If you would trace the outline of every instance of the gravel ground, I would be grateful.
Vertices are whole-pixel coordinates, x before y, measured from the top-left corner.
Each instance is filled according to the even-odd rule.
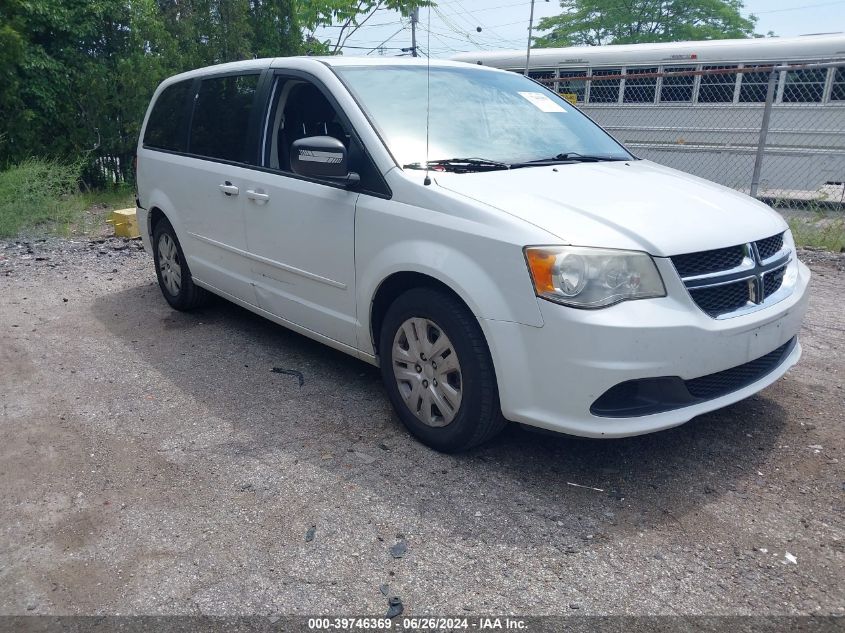
[[[814,271],[811,305],[803,333],[804,358],[797,368],[758,396],[670,431],[626,440],[591,440],[531,433],[513,425],[495,442],[463,456],[440,455],[412,441],[393,416],[375,369],[221,301],[195,314],[170,311],[155,285],[152,263],[136,242],[51,240],[0,244],[0,490],[0,614],[386,614],[389,597],[400,596],[406,614],[845,614],[843,416],[845,257],[812,252],[802,253]],[[304,384],[294,375],[272,372],[273,367],[302,373]]]

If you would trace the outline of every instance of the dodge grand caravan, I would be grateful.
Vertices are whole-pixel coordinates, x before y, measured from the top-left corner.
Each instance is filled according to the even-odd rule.
[[[515,73],[451,62],[334,57],[255,60],[201,69],[169,78],[156,90],[143,124],[137,151],[138,221],[165,299],[177,310],[190,310],[214,293],[305,335],[380,367],[389,397],[403,423],[421,441],[441,451],[460,451],[492,437],[508,420],[582,436],[616,438],[664,429],[745,398],[772,383],[800,358],[797,336],[807,303],[808,268],[798,261],[789,228],[777,213],[751,197],[636,157],[559,95]]]

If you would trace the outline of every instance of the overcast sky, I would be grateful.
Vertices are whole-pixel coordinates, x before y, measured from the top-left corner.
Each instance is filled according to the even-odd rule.
[[[418,30],[418,44],[422,51],[430,50],[433,57],[447,57],[460,51],[524,48],[526,44],[531,0],[439,0],[430,15],[431,31],[428,38],[429,9],[421,9]],[[772,31],[778,36],[793,36],[811,33],[845,31],[845,0],[746,0],[744,14],[754,13],[758,16],[757,33]],[[382,55],[402,55],[401,48],[410,46],[410,21],[394,12],[379,11],[347,41],[346,55],[380,54],[376,47],[382,44]],[[537,0],[535,4],[535,24],[541,17],[555,15],[560,12],[558,2]],[[336,39],[338,27],[319,29],[316,34],[319,39]]]

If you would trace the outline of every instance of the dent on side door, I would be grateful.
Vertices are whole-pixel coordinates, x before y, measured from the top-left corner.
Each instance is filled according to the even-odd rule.
[[[258,305],[278,317],[349,346],[356,346],[356,327],[354,237],[355,206],[358,193],[280,174],[255,172],[248,188],[255,193],[245,200],[245,225]]]

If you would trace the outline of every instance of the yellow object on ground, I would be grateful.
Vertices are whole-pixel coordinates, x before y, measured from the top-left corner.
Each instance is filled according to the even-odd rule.
[[[135,208],[126,208],[112,211],[106,223],[114,225],[115,236],[127,238],[136,238],[140,237],[140,233],[138,227]]]

